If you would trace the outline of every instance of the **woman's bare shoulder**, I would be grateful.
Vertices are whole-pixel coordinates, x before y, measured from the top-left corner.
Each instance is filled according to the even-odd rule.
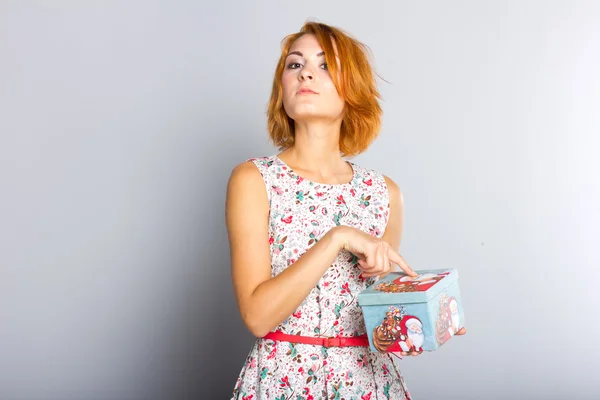
[[[260,185],[264,185],[261,172],[255,163],[251,160],[246,160],[234,166],[230,174],[228,182],[229,189],[242,188],[257,187]]]

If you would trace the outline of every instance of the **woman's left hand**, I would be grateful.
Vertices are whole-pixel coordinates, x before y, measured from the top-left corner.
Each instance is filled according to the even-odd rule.
[[[412,351],[414,352],[401,352],[402,356],[409,356],[409,355],[413,356],[417,356],[423,352],[418,352]],[[467,328],[463,327],[456,332],[455,335],[462,335],[466,334],[466,329]]]

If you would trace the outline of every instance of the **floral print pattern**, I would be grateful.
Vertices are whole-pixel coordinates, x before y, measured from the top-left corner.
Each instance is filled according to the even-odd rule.
[[[234,387],[232,400],[343,400],[394,400],[411,399],[404,380],[399,369],[400,360],[391,355],[371,352],[368,347],[327,347],[258,338],[248,355]],[[271,253],[272,276],[276,276],[296,261],[329,230],[338,225],[352,226],[379,238],[383,235],[389,216],[389,197],[386,183],[382,173],[348,162],[354,171],[352,181],[344,184],[324,184],[310,181],[298,175],[277,156],[249,159],[258,167],[266,186],[270,206],[269,225],[269,241]],[[357,295],[373,283],[374,279],[363,279],[357,266],[357,257],[343,249],[329,268],[299,307],[273,331],[306,336],[358,336],[366,333],[362,312],[357,302]]]

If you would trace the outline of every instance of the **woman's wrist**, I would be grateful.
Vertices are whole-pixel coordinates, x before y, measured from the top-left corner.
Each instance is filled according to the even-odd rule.
[[[349,232],[351,228],[343,225],[340,225],[333,228],[329,231],[330,234],[335,247],[340,251],[348,247],[348,242]]]

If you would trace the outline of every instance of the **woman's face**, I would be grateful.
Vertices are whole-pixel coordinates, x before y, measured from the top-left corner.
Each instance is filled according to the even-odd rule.
[[[293,43],[286,58],[284,71],[282,75],[283,105],[285,110],[289,117],[296,121],[302,120],[307,121],[333,121],[342,117],[344,108],[344,101],[339,95],[329,73],[324,53],[315,36],[311,34],[305,34]]]

